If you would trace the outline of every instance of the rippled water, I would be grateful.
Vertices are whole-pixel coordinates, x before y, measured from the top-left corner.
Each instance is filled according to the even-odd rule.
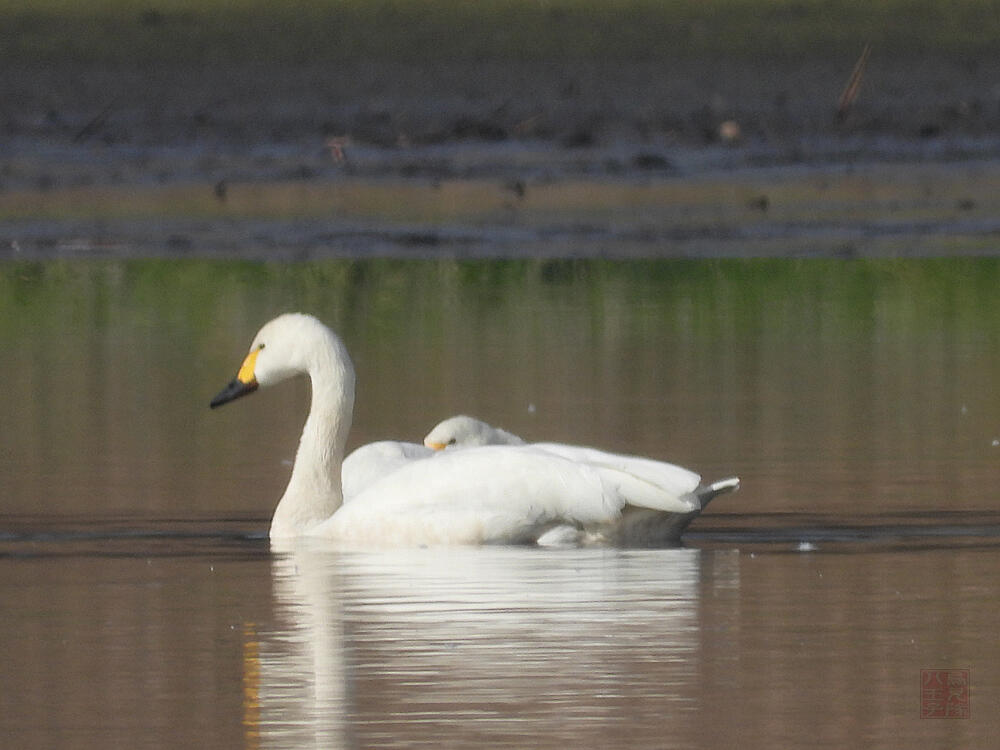
[[[308,547],[272,556],[261,542],[221,534],[214,539],[174,539],[171,543],[113,540],[103,552],[62,539],[39,551],[26,544],[0,564],[5,605],[4,736],[17,747],[159,747],[168,742],[225,747],[552,747],[715,747],[737,741],[745,748],[795,744],[890,747],[923,742],[986,745],[998,726],[992,707],[998,688],[994,640],[997,546],[906,551],[865,548],[813,553],[711,549],[551,551],[505,548],[346,553]],[[972,668],[972,717],[964,720],[919,719],[922,668]]]
[[[1000,523],[995,490],[1000,412],[993,385],[1000,366],[1000,267],[995,261],[839,262],[335,263],[290,266],[190,263],[12,264],[0,267],[0,334],[7,392],[0,402],[0,634],[6,653],[0,689],[0,735],[10,747],[540,747],[869,746],[985,746],[997,732],[997,617]],[[738,472],[745,487],[712,505],[677,548],[652,550],[495,548],[358,553],[305,546],[272,552],[264,536],[269,514],[285,480],[306,403],[302,384],[263,392],[221,412],[208,412],[207,399],[230,378],[258,324],[279,310],[311,309],[339,329],[358,362],[359,386],[353,444],[381,437],[419,438],[436,420],[458,411],[476,413],[532,438],[582,442],[676,460],[712,478]],[[971,670],[971,718],[921,719],[921,669]]]

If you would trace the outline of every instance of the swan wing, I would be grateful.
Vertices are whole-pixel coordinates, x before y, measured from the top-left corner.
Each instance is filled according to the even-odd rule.
[[[607,467],[594,467],[528,446],[486,446],[438,454],[428,459],[409,462],[368,487],[310,533],[362,544],[459,544],[532,542],[553,526],[568,524],[586,526],[616,521],[627,503],[623,491],[633,491],[632,478]]]
[[[701,477],[696,473],[676,465],[642,457],[612,453],[588,447],[555,443],[535,443],[534,447],[595,468],[617,472],[623,475],[623,489],[631,504],[652,509],[676,512],[687,512],[698,509],[700,505],[692,494],[700,487]],[[644,486],[649,484],[653,489]]]

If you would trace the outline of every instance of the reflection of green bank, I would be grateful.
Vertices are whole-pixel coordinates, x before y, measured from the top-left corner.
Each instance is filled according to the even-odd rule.
[[[884,325],[910,335],[980,335],[989,343],[1000,325],[1000,259],[913,260],[751,260],[685,261],[514,260],[506,261],[330,261],[298,264],[192,261],[58,262],[0,263],[0,332],[9,343],[28,340],[44,331],[54,335],[78,325],[90,329],[154,327],[171,336],[186,330],[199,340],[226,320],[246,331],[276,313],[297,308],[316,313],[350,338],[364,341],[373,330],[390,339],[414,334],[435,337],[444,329],[530,327],[532,336],[587,331],[630,339],[644,334],[657,339],[675,332],[738,344],[744,334],[784,336],[797,329],[812,329],[811,337],[850,338]]]
[[[209,413],[208,400],[233,373],[258,326],[281,311],[312,311],[341,333],[357,366],[358,388],[351,445],[384,438],[420,439],[439,419],[461,412],[476,414],[531,438],[578,442],[675,460],[713,478],[731,472],[751,477],[735,500],[713,504],[714,512],[739,509],[748,499],[807,508],[813,494],[767,494],[759,467],[798,466],[791,486],[837,484],[836,471],[846,471],[862,492],[878,492],[885,509],[909,508],[909,477],[941,483],[950,492],[957,470],[937,466],[947,456],[962,456],[961,482],[983,488],[995,471],[997,426],[996,379],[1000,359],[1000,260],[827,260],[800,261],[334,261],[306,263],[167,261],[0,263],[0,340],[6,397],[0,400],[0,476],[5,486],[2,511],[72,513],[148,512],[177,518],[205,512],[271,515],[304,417],[305,385],[289,384],[254,397],[238,410]]]
[[[1000,34],[1000,6],[997,2],[913,0],[803,2],[799,0],[574,0],[471,2],[464,0],[350,0],[277,3],[253,0],[231,2],[108,0],[80,3],[57,0],[4,0],[0,5],[0,60],[41,62],[240,61],[296,64],[359,58],[411,61],[457,58],[538,59],[595,58],[599,59],[746,56],[792,59],[858,49],[867,41],[883,54],[960,54],[967,60],[996,51]]]

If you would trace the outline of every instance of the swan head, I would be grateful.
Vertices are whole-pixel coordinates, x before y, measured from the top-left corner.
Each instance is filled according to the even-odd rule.
[[[267,386],[273,385],[295,376],[310,373],[316,365],[318,358],[331,353],[346,358],[342,344],[335,334],[315,317],[299,313],[287,313],[267,322],[254,337],[249,350],[235,378],[211,400],[210,407],[215,408]]]
[[[506,438],[508,434],[483,421],[464,415],[459,415],[445,420],[434,427],[424,439],[424,445],[434,450],[442,450],[451,446],[462,447],[508,444],[512,441]]]

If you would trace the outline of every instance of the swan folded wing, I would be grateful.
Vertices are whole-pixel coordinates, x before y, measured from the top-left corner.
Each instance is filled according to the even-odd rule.
[[[700,485],[701,477],[696,473],[674,464],[641,457],[611,453],[593,448],[552,443],[536,443],[534,447],[595,468],[613,470],[626,475],[632,479],[623,479],[623,486],[629,486],[635,494],[634,498],[626,493],[629,504],[674,512],[689,512],[701,508],[694,494]],[[650,484],[655,490],[644,487],[642,483]],[[671,497],[676,501],[671,508]]]
[[[689,492],[678,493],[672,488],[667,488],[649,481],[644,476],[614,467],[591,465],[605,484],[606,492],[614,492],[620,496],[624,505],[671,513],[688,513],[699,510],[701,506],[696,494]]]
[[[590,525],[618,520],[626,502],[619,488],[629,480],[609,474],[612,470],[594,468],[531,447],[487,446],[440,454],[429,459],[408,463],[368,487],[310,533],[359,543],[408,544],[458,544],[531,542],[557,524]]]

